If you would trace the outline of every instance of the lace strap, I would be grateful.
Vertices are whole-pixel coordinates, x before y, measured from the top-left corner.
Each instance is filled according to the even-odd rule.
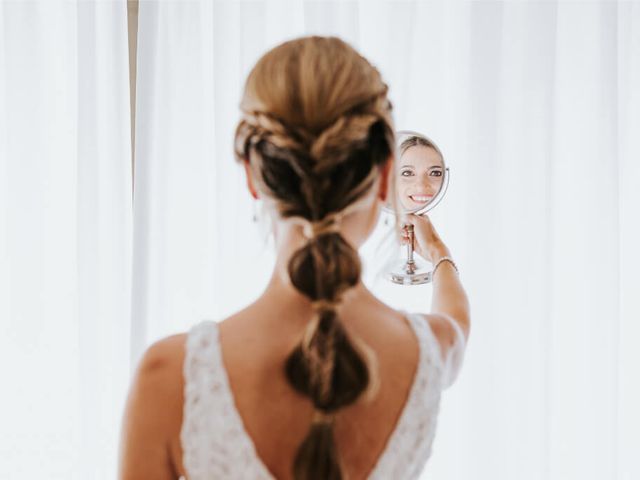
[[[434,352],[434,361],[440,373],[441,389],[443,390],[451,386],[457,377],[463,361],[466,344],[465,338],[461,328],[458,324],[447,316],[445,316],[454,331],[454,340],[452,345],[448,347],[447,352],[443,354],[440,340],[436,337],[427,318],[421,314],[413,314],[424,327],[425,333],[431,346],[429,351]]]
[[[455,333],[455,337],[453,345],[449,347],[446,356],[443,361],[442,388],[445,389],[451,386],[456,379],[462,365],[466,348],[466,342],[463,331],[459,325],[448,316],[446,316]]]
[[[439,406],[442,365],[438,343],[425,318],[418,314],[405,314],[417,337],[419,348],[419,357],[414,379],[404,409],[381,457],[370,478],[379,480],[393,478],[418,478],[431,452],[431,445],[433,440]]]
[[[213,478],[261,479],[272,478],[257,457],[254,446],[244,427],[242,420],[236,408],[220,350],[218,324],[210,320],[206,320],[194,326],[188,333],[183,371],[185,382],[185,398],[181,436],[183,451],[183,463],[191,480],[201,480]]]

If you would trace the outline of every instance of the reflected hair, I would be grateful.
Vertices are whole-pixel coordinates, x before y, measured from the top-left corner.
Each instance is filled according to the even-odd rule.
[[[422,146],[432,148],[442,156],[440,151],[438,147],[431,141],[425,137],[417,135],[412,135],[404,139],[400,144],[400,155],[402,155],[410,148],[416,146]]]
[[[311,36],[288,41],[272,49],[259,59],[247,78],[240,107],[243,114],[235,133],[235,152],[237,160],[248,164],[259,191],[275,203],[278,214],[283,218],[298,216],[316,223],[338,213],[367,194],[379,178],[381,168],[393,154],[395,141],[388,90],[377,69],[348,44],[338,38]],[[334,480],[344,478],[333,430],[335,415],[342,408],[355,402],[376,385],[375,356],[364,342],[346,330],[336,311],[346,291],[360,282],[361,264],[357,250],[337,231],[332,230],[313,236],[289,258],[288,272],[292,285],[310,299],[314,312],[298,344],[289,355],[283,367],[288,381],[296,391],[310,399],[316,412],[306,437],[298,448],[292,467],[295,480]]]

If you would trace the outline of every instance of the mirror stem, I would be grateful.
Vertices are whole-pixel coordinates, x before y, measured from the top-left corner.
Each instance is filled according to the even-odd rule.
[[[410,224],[405,224],[404,228],[406,229],[409,240],[407,244],[407,262],[405,268],[406,273],[411,274],[415,273],[416,269],[416,266],[413,255],[414,251],[414,225]]]

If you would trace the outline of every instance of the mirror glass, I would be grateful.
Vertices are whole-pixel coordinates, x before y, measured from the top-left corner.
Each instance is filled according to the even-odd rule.
[[[389,211],[403,213],[424,214],[433,208],[442,198],[448,185],[448,169],[445,165],[442,153],[436,144],[425,135],[412,131],[403,130],[396,133],[396,145],[395,164],[390,180],[393,184],[391,190],[393,194],[389,196],[389,201],[385,207]],[[394,199],[396,201],[395,210],[393,203]]]

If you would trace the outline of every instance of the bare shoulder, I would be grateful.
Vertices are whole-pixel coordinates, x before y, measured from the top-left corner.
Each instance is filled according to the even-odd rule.
[[[156,376],[168,373],[171,370],[181,366],[184,360],[185,351],[186,333],[181,333],[166,337],[155,342],[147,348],[140,362],[138,370],[139,375],[152,376]]]
[[[177,478],[175,464],[170,455],[172,441],[178,434],[182,420],[183,389],[182,366],[184,359],[186,334],[177,334],[158,340],[146,349],[139,363],[129,389],[122,425],[120,455],[120,479],[154,478],[160,480]]]
[[[152,408],[156,405],[164,412],[163,416],[171,427],[177,419],[172,419],[168,412],[177,410],[167,410],[167,406],[181,406],[183,399],[183,366],[185,354],[186,333],[182,333],[163,338],[150,345],[144,353],[139,363],[131,390],[146,398],[145,408]]]
[[[147,348],[139,361],[133,381],[132,387],[141,393],[156,397],[160,394],[165,395],[176,390],[176,383],[180,382],[182,374],[182,365],[184,361],[186,334],[182,333],[166,337],[155,342]]]

